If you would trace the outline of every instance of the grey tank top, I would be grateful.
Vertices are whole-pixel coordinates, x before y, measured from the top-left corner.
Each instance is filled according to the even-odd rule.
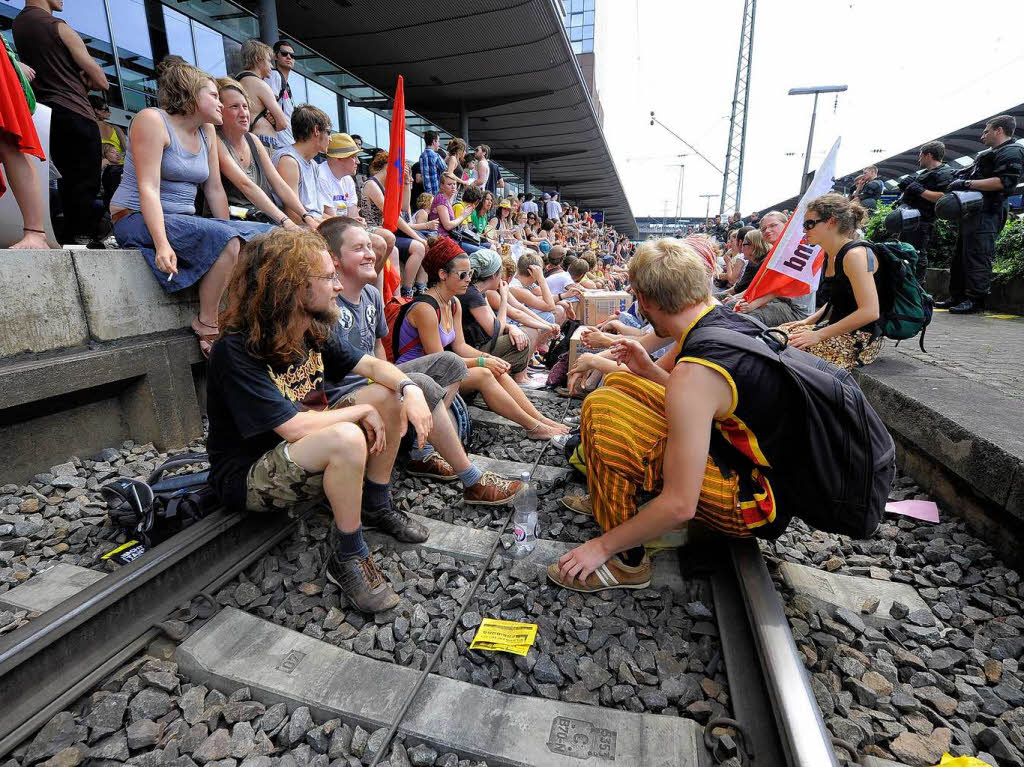
[[[249,178],[269,196],[273,196],[273,190],[260,165],[258,151],[252,134],[246,133],[244,137],[249,147],[251,160],[248,168],[244,167],[231,144],[221,137],[222,143],[231,157]],[[229,205],[248,207],[252,205],[249,199],[226,178],[222,178],[223,185]]]
[[[170,144],[163,150],[160,173],[160,200],[164,213],[195,215],[195,202],[199,186],[206,182],[209,176],[208,148],[205,135],[200,128],[200,147],[197,153],[188,152],[179,141],[166,113],[160,109],[156,109],[163,119],[170,138]],[[125,159],[122,179],[110,202],[110,207],[119,207],[141,212],[141,206],[133,151],[129,151]]]
[[[284,156],[289,156],[295,159],[299,169],[298,195],[307,212],[319,216],[323,216],[323,206],[319,200],[319,194],[316,165],[313,161],[307,160],[296,150],[294,145],[290,145],[276,151],[272,157],[274,165],[278,166],[280,158]],[[275,193],[274,198],[276,203],[281,207],[284,203]]]

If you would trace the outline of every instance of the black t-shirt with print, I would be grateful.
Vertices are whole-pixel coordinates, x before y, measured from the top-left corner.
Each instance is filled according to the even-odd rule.
[[[462,322],[464,338],[466,343],[478,350],[487,351],[491,340],[491,334],[487,333],[472,314],[472,309],[488,305],[486,298],[476,286],[471,283],[464,294],[457,296],[462,306]]]
[[[342,380],[364,356],[334,334],[321,349],[308,349],[304,359],[284,368],[275,368],[251,355],[245,348],[245,336],[237,333],[224,336],[213,345],[208,366],[207,403],[209,430],[207,445],[211,466],[210,483],[224,504],[233,510],[245,507],[247,475],[253,464],[265,453],[276,447],[283,439],[273,430],[303,410],[326,410],[325,375],[332,380]]]

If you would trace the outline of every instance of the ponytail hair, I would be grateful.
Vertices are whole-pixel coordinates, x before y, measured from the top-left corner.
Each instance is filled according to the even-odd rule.
[[[868,217],[868,211],[858,203],[850,200],[844,196],[836,193],[829,193],[813,200],[807,205],[807,210],[824,219],[836,218],[837,230],[844,235],[852,235],[857,229],[861,227]]]

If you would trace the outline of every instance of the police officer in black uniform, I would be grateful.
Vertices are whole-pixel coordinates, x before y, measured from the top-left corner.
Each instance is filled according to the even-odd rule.
[[[904,203],[920,211],[920,222],[916,231],[904,235],[902,239],[915,247],[918,253],[916,276],[919,283],[924,284],[928,262],[928,249],[934,232],[935,212],[935,203],[942,195],[947,187],[954,179],[954,170],[943,162],[946,148],[941,141],[931,141],[922,146],[919,153],[919,164],[923,171],[901,182]]]
[[[866,209],[874,211],[884,191],[884,183],[877,178],[878,170],[876,166],[868,166],[855,181],[855,186],[849,197]]]
[[[973,166],[966,170],[963,178],[956,179],[947,187],[947,191],[971,190],[981,192],[983,197],[980,214],[962,223],[950,275],[951,301],[935,303],[938,308],[948,308],[951,314],[967,314],[981,311],[990,289],[996,238],[1005,224],[1008,214],[1008,200],[1024,173],[1024,146],[1016,143],[1013,137],[1017,122],[1012,115],[1002,115],[988,120],[980,140],[989,148],[979,153]]]

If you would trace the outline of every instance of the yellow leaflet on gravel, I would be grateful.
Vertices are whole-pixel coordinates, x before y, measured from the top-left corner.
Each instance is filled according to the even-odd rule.
[[[532,624],[484,618],[470,646],[472,650],[502,651],[525,656],[534,642],[538,628],[537,624]]]
[[[993,767],[987,763],[974,757],[966,756],[953,757],[949,753],[945,753],[942,758],[940,764],[934,767]]]

